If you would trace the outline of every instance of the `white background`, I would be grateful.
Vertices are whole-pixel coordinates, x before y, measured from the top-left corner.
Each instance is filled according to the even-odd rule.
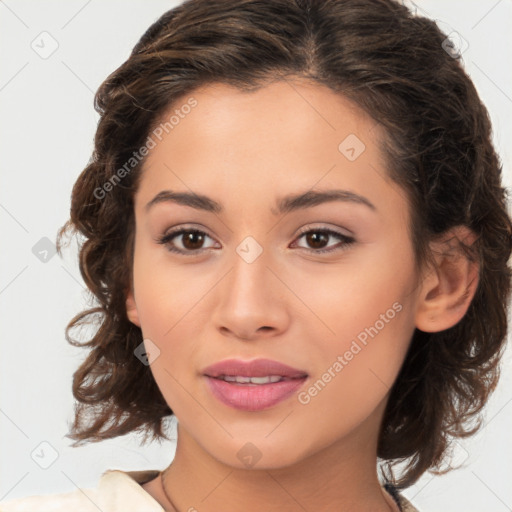
[[[1,150],[0,217],[2,249],[0,253],[0,316],[2,351],[0,361],[1,406],[0,411],[0,501],[36,494],[63,492],[96,485],[100,474],[111,467],[126,470],[161,469],[170,463],[176,446],[171,442],[140,447],[136,436],[130,435],[79,448],[70,448],[71,440],[63,437],[73,413],[71,376],[87,352],[69,345],[63,336],[66,323],[86,305],[87,296],[76,263],[76,246],[42,263],[31,250],[45,236],[54,242],[58,228],[68,219],[71,187],[90,157],[98,117],[93,108],[93,94],[105,77],[127,58],[133,46],[152,22],[179,2],[159,0],[145,1],[98,0],[36,1],[7,0],[0,3],[0,138]],[[509,346],[504,362],[501,382],[486,409],[485,426],[475,438],[458,444],[455,461],[464,461],[464,467],[439,478],[427,474],[403,493],[423,512],[504,512],[512,509],[512,394],[511,351]],[[490,113],[493,122],[495,143],[504,163],[504,185],[511,186],[512,84],[510,32],[512,15],[512,0],[421,0],[415,3],[419,13],[439,20],[442,30],[457,30],[469,45],[463,54],[464,63]],[[44,60],[30,45],[45,30],[59,43],[56,52]],[[45,470],[39,464],[50,463],[55,449],[57,460]],[[172,436],[176,425],[169,423],[169,431]]]

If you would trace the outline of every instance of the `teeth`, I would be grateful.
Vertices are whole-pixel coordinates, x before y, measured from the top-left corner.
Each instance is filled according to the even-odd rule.
[[[228,382],[234,382],[242,384],[263,384],[274,383],[280,381],[284,377],[271,375],[273,376],[256,377],[234,376],[229,376],[225,375],[219,377],[219,378]]]

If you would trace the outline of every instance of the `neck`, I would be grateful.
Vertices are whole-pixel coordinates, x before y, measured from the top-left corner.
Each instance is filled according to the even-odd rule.
[[[376,471],[376,435],[367,435],[359,429],[357,435],[347,439],[343,439],[305,459],[286,467],[262,469],[239,469],[226,465],[211,457],[178,423],[178,439],[176,452],[173,463],[164,471],[162,493],[165,497],[162,504],[167,512],[199,511],[204,512],[238,512],[242,507],[245,512],[254,512],[264,510],[268,512],[295,512],[307,510],[326,511],[340,511],[357,510],[361,512],[398,512],[398,508],[390,496],[381,488]]]

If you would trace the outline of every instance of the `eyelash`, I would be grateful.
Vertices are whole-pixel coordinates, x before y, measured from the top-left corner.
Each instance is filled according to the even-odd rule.
[[[208,248],[189,251],[184,251],[170,245],[169,242],[178,236],[187,233],[191,233],[209,236],[206,232],[193,228],[181,228],[181,227],[170,231],[155,240],[156,242],[166,246],[168,251],[187,256],[193,256],[206,250],[208,250]],[[313,233],[324,233],[333,236],[342,240],[343,244],[337,247],[326,249],[314,249],[302,248],[314,254],[323,253],[329,253],[346,249],[356,241],[353,238],[328,228],[313,228],[313,229],[306,227],[301,230],[297,239],[299,239],[306,234]]]

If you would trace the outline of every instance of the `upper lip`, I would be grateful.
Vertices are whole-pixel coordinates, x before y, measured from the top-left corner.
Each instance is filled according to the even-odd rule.
[[[236,359],[228,359],[213,364],[203,369],[202,373],[208,377],[230,376],[257,377],[272,376],[279,376],[289,378],[300,378],[308,375],[305,371],[291,367],[280,362],[268,359],[258,359],[247,361]]]

